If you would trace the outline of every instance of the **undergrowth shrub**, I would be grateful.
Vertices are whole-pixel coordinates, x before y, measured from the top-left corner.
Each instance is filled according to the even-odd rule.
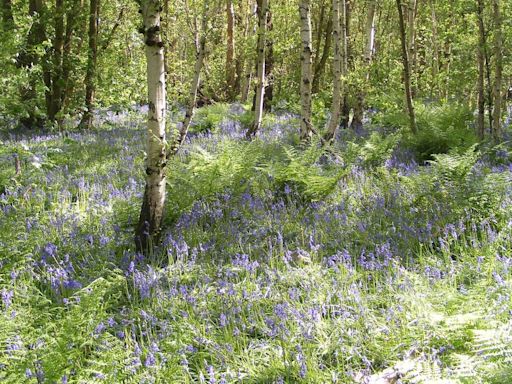
[[[230,108],[229,104],[223,103],[216,103],[211,105],[210,105],[197,109],[192,123],[190,128],[191,132],[197,133],[200,132],[211,132],[215,131],[221,122],[225,119],[229,117],[229,110]]]
[[[405,132],[403,140],[403,146],[413,151],[418,162],[422,164],[426,161],[434,159],[433,155],[446,153],[457,149],[464,151],[478,141],[471,123],[474,120],[472,111],[467,105],[451,103],[452,104],[434,105],[416,105],[416,116],[418,131],[416,135],[409,134],[409,120],[407,114],[401,111],[394,111],[387,113],[380,113],[375,119],[376,123],[384,126],[403,130]]]

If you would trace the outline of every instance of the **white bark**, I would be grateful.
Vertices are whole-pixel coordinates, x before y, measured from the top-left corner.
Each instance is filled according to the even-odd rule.
[[[158,0],[144,0],[141,5],[144,25],[145,49],[147,64],[148,101],[147,148],[146,171],[146,186],[143,203],[136,234],[136,244],[139,251],[146,252],[150,251],[159,233],[163,216],[165,199],[165,184],[166,148],[165,133],[166,99],[164,60],[164,51],[160,33],[160,13],[161,5]]]
[[[268,4],[268,0],[261,0],[259,12],[258,38],[257,51],[257,87],[256,92],[255,115],[253,125],[247,132],[247,137],[250,138],[254,137],[261,128],[263,112],[263,104],[265,88],[265,57],[266,35],[267,22]]]
[[[301,101],[301,114],[300,135],[302,140],[309,141],[312,135],[311,114],[312,92],[312,42],[311,19],[311,0],[300,0],[299,8],[301,27],[302,55],[301,53],[301,83],[300,87]]]

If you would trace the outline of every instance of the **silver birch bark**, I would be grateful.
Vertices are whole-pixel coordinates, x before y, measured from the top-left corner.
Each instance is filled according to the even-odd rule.
[[[265,88],[265,61],[266,39],[267,18],[268,6],[268,0],[258,0],[259,16],[258,32],[257,55],[257,84],[255,106],[255,114],[253,124],[248,131],[246,135],[248,139],[252,139],[257,134],[261,127],[263,112],[263,104]]]
[[[164,213],[165,193],[166,142],[165,136],[166,97],[163,41],[160,34],[160,17],[161,5],[159,0],[143,0],[141,4],[141,11],[143,18],[144,28],[145,50],[147,65],[148,104],[147,143],[146,176],[146,186],[138,224],[136,230],[135,239],[136,247],[139,252],[150,253],[158,238]]]
[[[310,0],[300,0],[299,7],[301,30],[302,51],[301,58],[301,82],[300,84],[301,108],[300,136],[302,141],[310,141],[312,134],[311,114],[312,92],[312,42],[311,19],[311,4]]]
[[[341,113],[342,89],[342,39],[341,22],[340,24],[341,17],[344,17],[344,12],[342,9],[342,4],[343,0],[333,0],[332,3],[333,13],[332,11],[333,29],[334,50],[333,65],[333,94],[331,108],[331,115],[326,133],[324,138],[328,143],[334,138],[339,122]]]

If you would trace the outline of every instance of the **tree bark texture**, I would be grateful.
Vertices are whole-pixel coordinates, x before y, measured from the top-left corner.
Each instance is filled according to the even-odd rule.
[[[265,62],[266,40],[267,18],[268,4],[268,0],[258,0],[258,14],[259,18],[258,29],[257,56],[257,86],[255,100],[254,120],[252,125],[246,133],[247,138],[250,139],[256,136],[261,127],[263,112],[263,102],[265,90]]]
[[[147,63],[148,101],[147,148],[146,171],[146,184],[143,201],[135,236],[136,247],[139,252],[150,253],[158,240],[164,214],[165,192],[166,182],[165,178],[166,158],[165,124],[166,112],[166,88],[164,64],[164,53],[163,44],[160,33],[160,17],[161,5],[159,0],[144,0],[141,5],[144,27],[145,51]]]
[[[235,23],[235,12],[233,2],[233,0],[226,0],[227,29],[226,52],[226,79],[228,99],[232,101],[236,95],[236,74],[235,51],[235,39],[234,35]]]

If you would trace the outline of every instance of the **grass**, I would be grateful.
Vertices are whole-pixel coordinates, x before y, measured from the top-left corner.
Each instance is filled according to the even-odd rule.
[[[45,134],[5,139],[0,148],[0,290],[2,294],[0,321],[0,381],[8,383],[66,382],[71,383],[115,382],[140,383],[353,383],[356,377],[368,378],[407,359],[412,362],[403,382],[504,383],[510,382],[511,342],[512,278],[510,169],[507,163],[494,166],[473,148],[438,157],[427,168],[403,161],[397,139],[373,135],[343,143],[328,152],[313,148],[305,151],[294,148],[296,119],[286,114],[270,117],[260,138],[252,143],[245,143],[236,112],[223,119],[215,135],[194,132],[181,153],[169,163],[166,231],[160,248],[149,259],[133,252],[132,236],[143,189],[144,123],[131,115],[116,116],[107,129],[92,133],[70,133],[67,138]],[[23,170],[16,176],[12,154],[19,153]]]

